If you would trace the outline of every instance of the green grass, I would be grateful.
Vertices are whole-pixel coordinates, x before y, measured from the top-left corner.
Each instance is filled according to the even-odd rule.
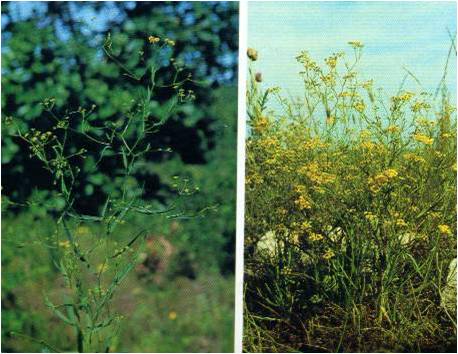
[[[207,271],[196,266],[195,277],[190,277],[176,270],[182,256],[186,251],[186,245],[183,241],[177,242],[179,236],[170,231],[169,225],[163,225],[160,232],[175,248],[167,269],[162,270],[162,281],[158,282],[141,276],[139,270],[134,270],[116,292],[111,309],[120,313],[124,316],[118,333],[109,351],[132,352],[228,352],[233,351],[234,281],[233,276],[222,277],[217,271],[211,269]],[[54,223],[49,218],[37,218],[29,212],[15,217],[7,216],[2,218],[2,296],[3,300],[2,321],[2,352],[39,352],[49,350],[46,344],[37,342],[44,339],[48,345],[66,351],[75,351],[75,334],[71,328],[64,325],[46,306],[43,299],[43,292],[57,302],[65,296],[65,291],[61,277],[54,267],[52,261],[53,248],[47,248],[42,241],[53,234]],[[130,226],[126,225],[119,230],[120,235],[129,232]]]

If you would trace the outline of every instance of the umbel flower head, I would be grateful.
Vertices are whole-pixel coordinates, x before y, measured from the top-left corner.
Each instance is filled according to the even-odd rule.
[[[158,43],[160,40],[160,38],[155,36],[152,36],[152,35],[148,37],[148,41],[152,44]]]
[[[253,61],[256,61],[258,58],[258,53],[255,49],[251,48],[248,48],[247,53],[248,58]]]

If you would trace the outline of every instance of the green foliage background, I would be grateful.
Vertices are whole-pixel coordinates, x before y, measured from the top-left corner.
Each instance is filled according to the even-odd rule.
[[[107,121],[116,121],[125,111],[135,94],[139,83],[122,73],[119,67],[103,58],[102,43],[107,34],[112,33],[114,52],[122,63],[138,76],[142,76],[151,46],[146,40],[150,34],[175,40],[176,44],[170,55],[189,70],[194,81],[185,87],[196,92],[197,101],[192,105],[182,105],[177,113],[170,118],[155,141],[151,141],[152,147],[171,148],[173,153],[153,154],[147,162],[165,161],[179,156],[185,163],[198,164],[207,163],[205,154],[215,146],[217,133],[213,124],[218,118],[210,114],[209,110],[217,87],[235,82],[235,51],[237,47],[237,9],[233,3],[136,3],[132,6],[125,3],[44,3],[29,17],[21,18],[12,3],[5,2],[2,7],[3,26],[2,71],[2,115],[14,117],[25,131],[29,127],[46,128],[46,119],[41,119],[44,107],[40,104],[46,97],[56,97],[55,109],[64,115],[81,107],[88,109],[94,104],[98,106],[91,119],[92,125],[101,125]],[[30,159],[20,141],[9,136],[12,128],[5,127],[2,133],[3,193],[15,201],[22,201],[33,193],[33,187],[37,185],[42,189],[47,189],[50,179],[46,172],[38,168],[38,163]],[[110,159],[101,164],[98,173],[90,174],[96,158],[95,153],[79,166],[86,174],[77,190],[83,197],[81,207],[89,211],[99,206],[114,186],[115,179],[112,173],[116,167]],[[134,177],[143,188],[143,198],[156,198],[165,189],[158,169],[148,164],[135,172]],[[154,99],[157,103],[153,108],[159,117],[175,93],[170,88],[163,88]],[[93,18],[78,19],[86,12],[95,14]],[[105,26],[93,24],[104,19]],[[163,81],[168,81],[167,75],[162,75]],[[75,126],[79,122],[69,122]]]

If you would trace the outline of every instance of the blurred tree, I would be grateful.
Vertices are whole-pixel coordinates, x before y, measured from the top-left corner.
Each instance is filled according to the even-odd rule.
[[[186,90],[193,90],[197,96],[195,102],[181,105],[150,142],[153,148],[171,148],[172,153],[165,152],[150,154],[133,173],[134,181],[142,191],[144,198],[160,198],[168,188],[161,179],[157,163],[178,156],[186,163],[197,164],[206,163],[207,151],[214,148],[218,136],[214,122],[219,118],[210,109],[215,88],[232,83],[236,81],[238,11],[236,2],[2,2],[2,117],[12,117],[23,130],[34,128],[45,130],[51,128],[41,103],[47,96],[56,98],[55,111],[65,116],[81,107],[89,108],[93,105],[97,106],[91,117],[91,124],[97,126],[108,121],[116,122],[132,104],[133,92],[146,80],[145,66],[151,53],[151,46],[146,39],[151,35],[172,40],[176,43],[164,55],[174,58],[176,65],[187,67],[180,75],[192,74],[192,81],[186,82]],[[51,180],[46,171],[40,168],[38,162],[30,158],[25,145],[18,139],[12,137],[13,128],[2,123],[2,162],[3,194],[15,201],[22,202],[33,193],[33,188],[49,189]],[[88,213],[94,213],[115,184],[118,159],[105,159],[96,167],[95,146],[84,146],[89,150],[87,159],[81,161],[81,182],[76,191],[77,195],[84,195],[76,206]],[[166,78],[159,84],[152,101],[153,116],[169,105],[174,92],[172,87],[162,87],[173,77],[161,76]],[[139,81],[130,77],[104,55],[102,48],[105,38],[111,33],[113,53]],[[75,139],[72,144],[75,151],[81,147],[81,142]],[[70,119],[70,124],[76,128],[82,122]]]
[[[196,185],[201,187],[201,191],[187,201],[197,208],[216,207],[216,212],[207,214],[204,218],[192,219],[182,221],[185,226],[178,237],[183,244],[191,259],[195,260],[201,270],[215,268],[225,274],[234,273],[235,261],[235,236],[236,174],[237,152],[235,144],[237,137],[237,105],[227,105],[227,102],[237,102],[237,88],[233,86],[220,87],[215,92],[215,101],[210,110],[210,115],[218,115],[218,120],[213,121],[211,127],[216,133],[217,144],[215,148],[207,152],[205,156],[208,162],[206,165],[187,166],[177,158],[163,164],[163,174],[171,176],[185,173],[184,177],[189,177]]]

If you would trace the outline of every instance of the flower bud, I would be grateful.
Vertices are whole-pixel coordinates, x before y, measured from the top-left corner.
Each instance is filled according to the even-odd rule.
[[[256,61],[258,58],[258,53],[255,49],[251,48],[248,48],[247,53],[248,58],[253,61]]]

